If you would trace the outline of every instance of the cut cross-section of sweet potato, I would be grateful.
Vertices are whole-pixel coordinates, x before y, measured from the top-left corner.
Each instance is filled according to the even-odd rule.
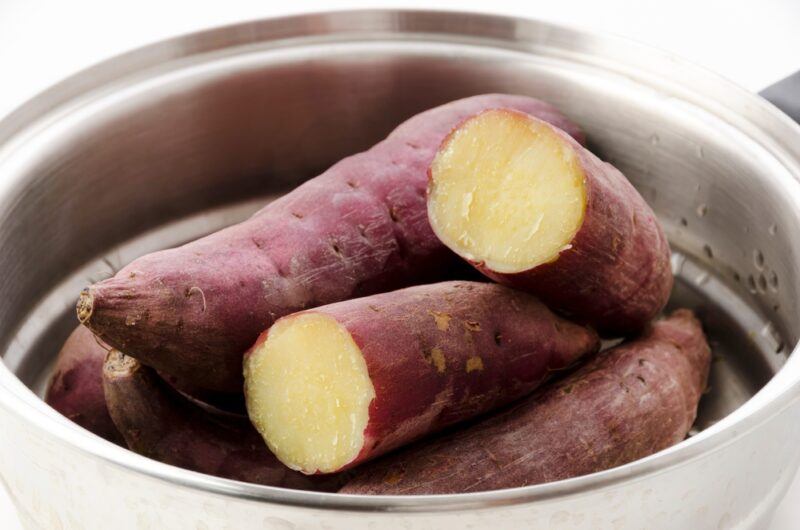
[[[357,456],[364,442],[364,432],[369,418],[368,407],[376,395],[363,354],[345,327],[329,316],[321,313],[306,313],[295,318],[279,320],[271,329],[268,339],[246,365],[246,377],[251,419],[270,443],[270,447],[295,469],[327,471],[334,471]]]
[[[464,257],[482,262],[493,271],[504,273],[520,272],[553,260],[570,244],[582,222],[586,204],[585,176],[575,151],[553,129],[522,114],[499,110],[482,113],[456,130],[438,154],[431,169],[434,179],[431,184],[429,218],[438,229],[437,234],[446,245],[457,248]]]
[[[631,334],[640,330],[664,307],[672,286],[668,243],[650,207],[620,172],[597,158],[563,131],[534,117],[509,108],[484,111],[466,120],[444,140],[429,169],[428,218],[435,233],[443,243],[495,281],[535,294],[551,307],[610,336]]]

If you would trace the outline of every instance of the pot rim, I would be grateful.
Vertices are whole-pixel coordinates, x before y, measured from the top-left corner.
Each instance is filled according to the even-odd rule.
[[[643,84],[666,86],[687,100],[743,129],[786,166],[794,178],[783,178],[781,183],[797,206],[796,224],[800,228],[800,127],[768,102],[720,76],[666,52],[621,38],[531,19],[455,11],[370,9],[322,12],[245,22],[178,36],[113,57],[71,76],[36,96],[0,121],[0,166],[17,142],[36,132],[76,100],[132,74],[143,73],[164,63],[251,46],[263,46],[266,51],[275,47],[310,44],[315,39],[333,39],[343,42],[374,39],[412,40],[421,37],[443,42],[477,41],[485,46],[569,59],[623,73]],[[753,398],[721,421],[693,437],[654,455],[605,471],[561,481],[518,488],[463,494],[404,496],[367,496],[299,491],[233,481],[189,471],[150,460],[92,435],[58,414],[26,387],[4,364],[0,362],[0,406],[23,421],[36,425],[45,435],[82,452],[99,457],[111,465],[185,487],[236,498],[321,509],[357,511],[425,512],[473,509],[538,501],[555,497],[567,497],[662,473],[670,468],[686,465],[727,445],[791,405],[800,395],[800,361],[795,354]],[[4,182],[0,195],[12,188]]]

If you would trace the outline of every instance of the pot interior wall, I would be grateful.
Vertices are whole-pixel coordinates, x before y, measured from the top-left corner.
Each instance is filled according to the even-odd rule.
[[[254,49],[169,64],[122,79],[84,97],[0,160],[0,173],[14,184],[0,196],[0,301],[0,338],[6,364],[28,385],[38,390],[61,343],[75,324],[73,305],[81,286],[108,275],[143,252],[171,246],[243,218],[257,206],[311,177],[342,157],[370,146],[405,118],[421,110],[452,99],[485,92],[511,92],[538,96],[559,106],[586,129],[594,152],[621,168],[656,210],[675,250],[673,264],[679,279],[671,305],[695,307],[703,318],[714,346],[715,360],[710,393],[704,400],[699,429],[713,423],[751,397],[784,363],[798,336],[796,263],[798,258],[797,220],[779,177],[787,171],[762,146],[723,120],[663,91],[602,69],[571,65],[568,59],[545,58],[506,50],[420,41],[409,42],[344,42],[302,46],[276,51]]]

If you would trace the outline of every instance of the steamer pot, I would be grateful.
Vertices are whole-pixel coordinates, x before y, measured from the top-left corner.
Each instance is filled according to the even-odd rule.
[[[800,127],[765,100],[671,55],[622,40],[530,20],[471,14],[416,11],[349,11],[256,21],[183,36],[133,51],[75,75],[37,97],[0,122],[0,416],[0,472],[27,529],[161,528],[358,529],[396,528],[705,529],[764,527],[800,463],[800,355],[794,353],[800,329]],[[184,242],[239,220],[343,156],[368,147],[411,114],[454,98],[495,91],[535,95],[556,104],[586,129],[592,150],[621,168],[656,210],[671,241],[677,284],[671,305],[696,308],[707,326],[715,355],[710,392],[704,399],[693,437],[656,455],[605,472],[544,485],[474,494],[407,497],[364,497],[292,491],[209,477],[151,461],[105,442],[58,415],[39,399],[57,350],[74,325],[74,301],[82,286],[107,276],[140,254]]]

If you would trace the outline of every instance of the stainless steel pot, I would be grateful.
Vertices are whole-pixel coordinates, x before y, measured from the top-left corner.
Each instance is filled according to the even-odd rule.
[[[0,123],[0,337],[4,364],[0,369],[0,471],[27,528],[193,528],[365,529],[382,528],[602,528],[659,529],[754,528],[764,525],[797,469],[800,453],[800,356],[791,354],[800,333],[800,128],[762,99],[670,55],[623,41],[529,20],[437,12],[355,11],[260,21],[185,36],[140,49],[80,73],[39,96]],[[235,221],[342,156],[367,147],[410,114],[453,98],[490,91],[532,94],[557,104],[587,130],[593,150],[622,169],[657,211],[675,249],[673,264],[679,279],[672,304],[695,307],[706,323],[716,353],[710,392],[704,399],[694,437],[659,454],[609,471],[545,485],[476,494],[410,497],[360,497],[281,490],[209,477],[156,463],[104,442],[59,416],[37,397],[57,348],[74,325],[73,304],[81,286],[108,275],[139,254],[185,241]]]

